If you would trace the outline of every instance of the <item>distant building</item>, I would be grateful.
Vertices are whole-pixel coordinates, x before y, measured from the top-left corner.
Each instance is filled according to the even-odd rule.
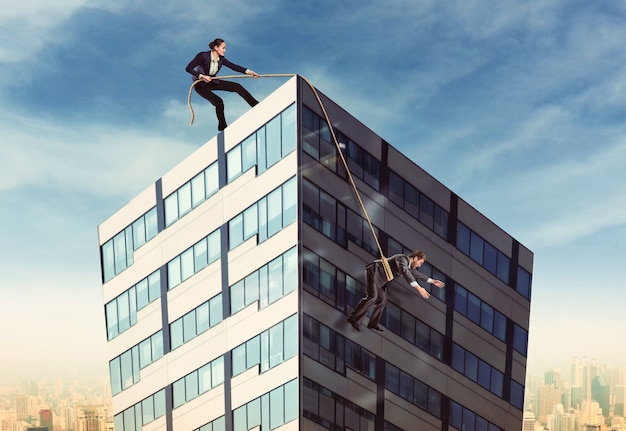
[[[313,92],[296,76],[169,171],[98,227],[115,431],[320,430],[424,431],[439,430],[520,430],[522,425],[533,258],[532,252],[324,95],[325,106],[344,148],[338,151]],[[444,290],[426,286],[433,296],[425,302],[402,279],[389,285],[389,302],[381,321],[383,334],[366,328],[367,318],[358,333],[345,319],[364,293],[364,266],[380,256],[370,229],[374,230],[386,256],[422,249],[428,257],[421,273],[447,282]],[[344,153],[371,219],[371,229],[359,206],[340,160]]]
[[[53,414],[52,410],[48,409],[41,409],[39,412],[39,423],[41,427],[47,427],[49,431],[53,431]]]
[[[106,431],[107,420],[107,414],[105,406],[78,406],[76,409],[76,416],[74,428],[74,431]]]
[[[609,385],[605,384],[604,380],[601,376],[597,376],[592,379],[591,384],[591,399],[597,401],[601,409],[604,416],[607,417],[609,416],[610,399],[610,389]]]

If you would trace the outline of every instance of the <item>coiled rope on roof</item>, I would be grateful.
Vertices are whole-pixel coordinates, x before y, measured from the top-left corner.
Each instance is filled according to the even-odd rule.
[[[388,281],[393,280],[394,276],[391,270],[389,263],[382,250],[373,225],[370,219],[348,165],[340,145],[337,139],[331,122],[321,99],[316,89],[305,77],[295,74],[261,74],[259,78],[284,77],[288,77],[299,76],[311,89],[321,109],[330,131],[332,138],[345,170],[349,181],[352,187],[363,214],[366,219],[372,235],[378,249],[386,276]],[[205,82],[201,80],[195,80],[189,88],[188,99],[188,104],[191,114],[190,126],[193,124],[195,116],[191,103],[191,97],[193,89],[197,83]],[[227,79],[254,78],[250,75],[229,75],[211,78],[220,80]]]

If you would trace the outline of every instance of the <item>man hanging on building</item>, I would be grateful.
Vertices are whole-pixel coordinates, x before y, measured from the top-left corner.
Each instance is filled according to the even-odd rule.
[[[361,320],[365,317],[372,305],[375,305],[367,327],[377,331],[382,331],[378,324],[382,313],[387,303],[387,296],[386,287],[388,283],[382,260],[379,259],[365,266],[365,281],[366,295],[362,299],[348,318],[348,322],[358,331]],[[416,280],[416,276],[420,281],[432,284],[440,288],[444,287],[446,283],[431,278],[417,271],[425,261],[426,257],[422,251],[416,250],[408,255],[402,254],[397,254],[387,258],[388,263],[394,278],[401,275],[425,300],[431,296]]]

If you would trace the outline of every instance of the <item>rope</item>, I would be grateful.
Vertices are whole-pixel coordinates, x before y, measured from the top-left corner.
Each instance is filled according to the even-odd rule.
[[[191,103],[191,99],[192,91],[196,84],[205,81],[199,80],[195,80],[192,84],[189,89],[188,98],[188,106],[191,113],[191,117],[190,126],[194,123],[195,115]],[[211,78],[220,80],[223,79],[248,78],[255,78],[251,75],[233,75],[229,76],[223,76],[215,77]],[[294,74],[264,74],[259,76],[260,78],[271,77],[291,77],[296,75]]]
[[[363,214],[365,217],[379,252],[384,270],[388,281],[394,280],[394,276],[387,259],[382,250],[372,223],[362,200],[343,153],[335,134],[334,129],[328,115],[316,89],[306,78],[300,75],[302,79],[310,88],[314,94],[330,130],[332,138],[343,165],[346,171],[347,175]],[[194,115],[191,103],[191,94],[194,86],[198,83],[203,81],[197,80],[191,86],[189,90],[188,101],[188,105],[192,115],[190,126],[194,123]],[[250,78],[254,77],[250,75],[233,75],[231,76],[221,76],[216,79]],[[296,74],[265,74],[258,77],[289,77],[296,76]]]

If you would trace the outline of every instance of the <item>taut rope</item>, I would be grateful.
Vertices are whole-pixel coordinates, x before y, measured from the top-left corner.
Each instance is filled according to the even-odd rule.
[[[310,88],[314,94],[330,130],[332,138],[347,174],[350,183],[352,187],[363,214],[368,222],[369,227],[378,249],[386,276],[389,281],[393,280],[394,276],[391,270],[389,263],[382,250],[372,223],[369,217],[347,163],[335,134],[334,129],[319,95],[317,91],[311,83],[304,77],[300,75],[303,80]],[[194,86],[200,82],[204,82],[201,80],[196,80],[190,87],[188,97],[188,105],[191,112],[191,117],[190,126],[192,125],[195,117],[191,103],[191,96]],[[229,76],[219,76],[212,79],[225,79],[254,78],[250,75],[233,75]],[[264,74],[259,76],[260,78],[269,77],[292,77],[298,74]]]

